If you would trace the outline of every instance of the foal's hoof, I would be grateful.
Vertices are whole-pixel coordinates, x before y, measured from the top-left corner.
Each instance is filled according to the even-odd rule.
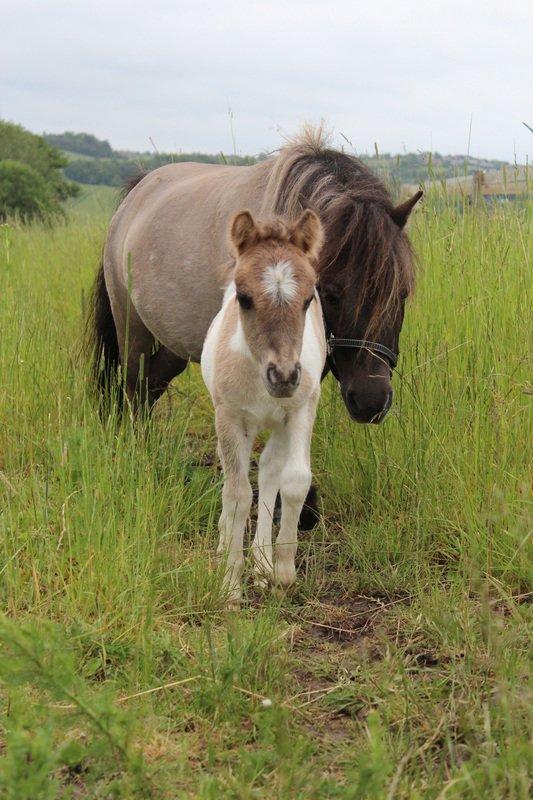
[[[282,589],[283,590],[287,590],[296,583],[296,570],[294,564],[288,565],[276,565],[274,572],[274,578],[273,582],[274,586]]]
[[[241,606],[241,598],[240,593],[239,595],[229,596],[226,603],[226,607],[228,611],[236,611],[240,610]]]
[[[272,584],[271,589],[272,596],[279,600],[284,600],[289,595],[295,587],[297,583],[293,583],[288,586],[283,586],[279,584]]]
[[[241,606],[242,595],[240,587],[236,588],[230,589],[227,596],[226,605],[227,610],[232,611],[238,611]]]
[[[272,547],[262,549],[254,542],[251,547],[254,566],[254,584],[256,588],[264,589],[273,581],[272,562]]]
[[[269,584],[268,578],[262,573],[255,574],[253,582],[255,587],[260,590],[263,590],[267,588]]]

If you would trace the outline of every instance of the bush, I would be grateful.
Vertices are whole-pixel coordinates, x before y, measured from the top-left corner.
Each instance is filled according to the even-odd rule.
[[[0,221],[12,215],[18,215],[25,221],[39,219],[50,223],[53,219],[63,215],[62,202],[68,198],[79,194],[80,189],[77,185],[65,180],[61,170],[67,163],[66,158],[57,150],[45,142],[43,138],[27,131],[20,126],[0,121]]]
[[[9,217],[18,215],[24,222],[36,219],[49,223],[56,217],[62,214],[62,207],[55,197],[50,186],[46,181],[35,169],[19,161],[11,160],[0,161],[0,221],[4,222]]]

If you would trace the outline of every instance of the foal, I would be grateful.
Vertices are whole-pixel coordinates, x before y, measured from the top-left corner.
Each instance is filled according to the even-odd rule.
[[[223,506],[219,522],[220,539],[217,552],[227,557],[226,583],[231,606],[239,605],[241,595],[240,581],[243,567],[243,538],[252,500],[252,491],[248,477],[250,453],[258,430],[267,428],[273,430],[259,460],[259,491],[257,531],[251,547],[258,581],[263,586],[268,579],[279,586],[288,587],[296,580],[295,561],[298,519],[311,482],[310,445],[326,352],[325,333],[314,268],[323,240],[322,224],[316,214],[308,210],[292,225],[278,219],[268,224],[256,223],[248,210],[237,214],[231,226],[231,242],[236,260],[232,282],[227,286],[222,307],[208,331],[201,358],[202,374],[214,404],[219,453],[224,473]],[[272,543],[272,520],[278,490],[282,501],[281,525],[274,549]]]

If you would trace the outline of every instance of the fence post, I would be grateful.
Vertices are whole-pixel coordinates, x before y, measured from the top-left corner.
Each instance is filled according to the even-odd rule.
[[[483,171],[479,170],[474,173],[473,178],[473,203],[476,204],[480,203],[483,199],[483,195],[484,175]]]

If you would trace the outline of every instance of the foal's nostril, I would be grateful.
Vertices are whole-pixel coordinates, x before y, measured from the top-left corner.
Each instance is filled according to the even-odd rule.
[[[282,376],[277,368],[274,364],[270,364],[267,369],[266,376],[267,374],[267,379],[271,386],[276,386],[280,381]]]
[[[301,367],[300,362],[297,362],[289,377],[289,381],[288,381],[291,385],[296,386],[299,384],[301,373]]]

